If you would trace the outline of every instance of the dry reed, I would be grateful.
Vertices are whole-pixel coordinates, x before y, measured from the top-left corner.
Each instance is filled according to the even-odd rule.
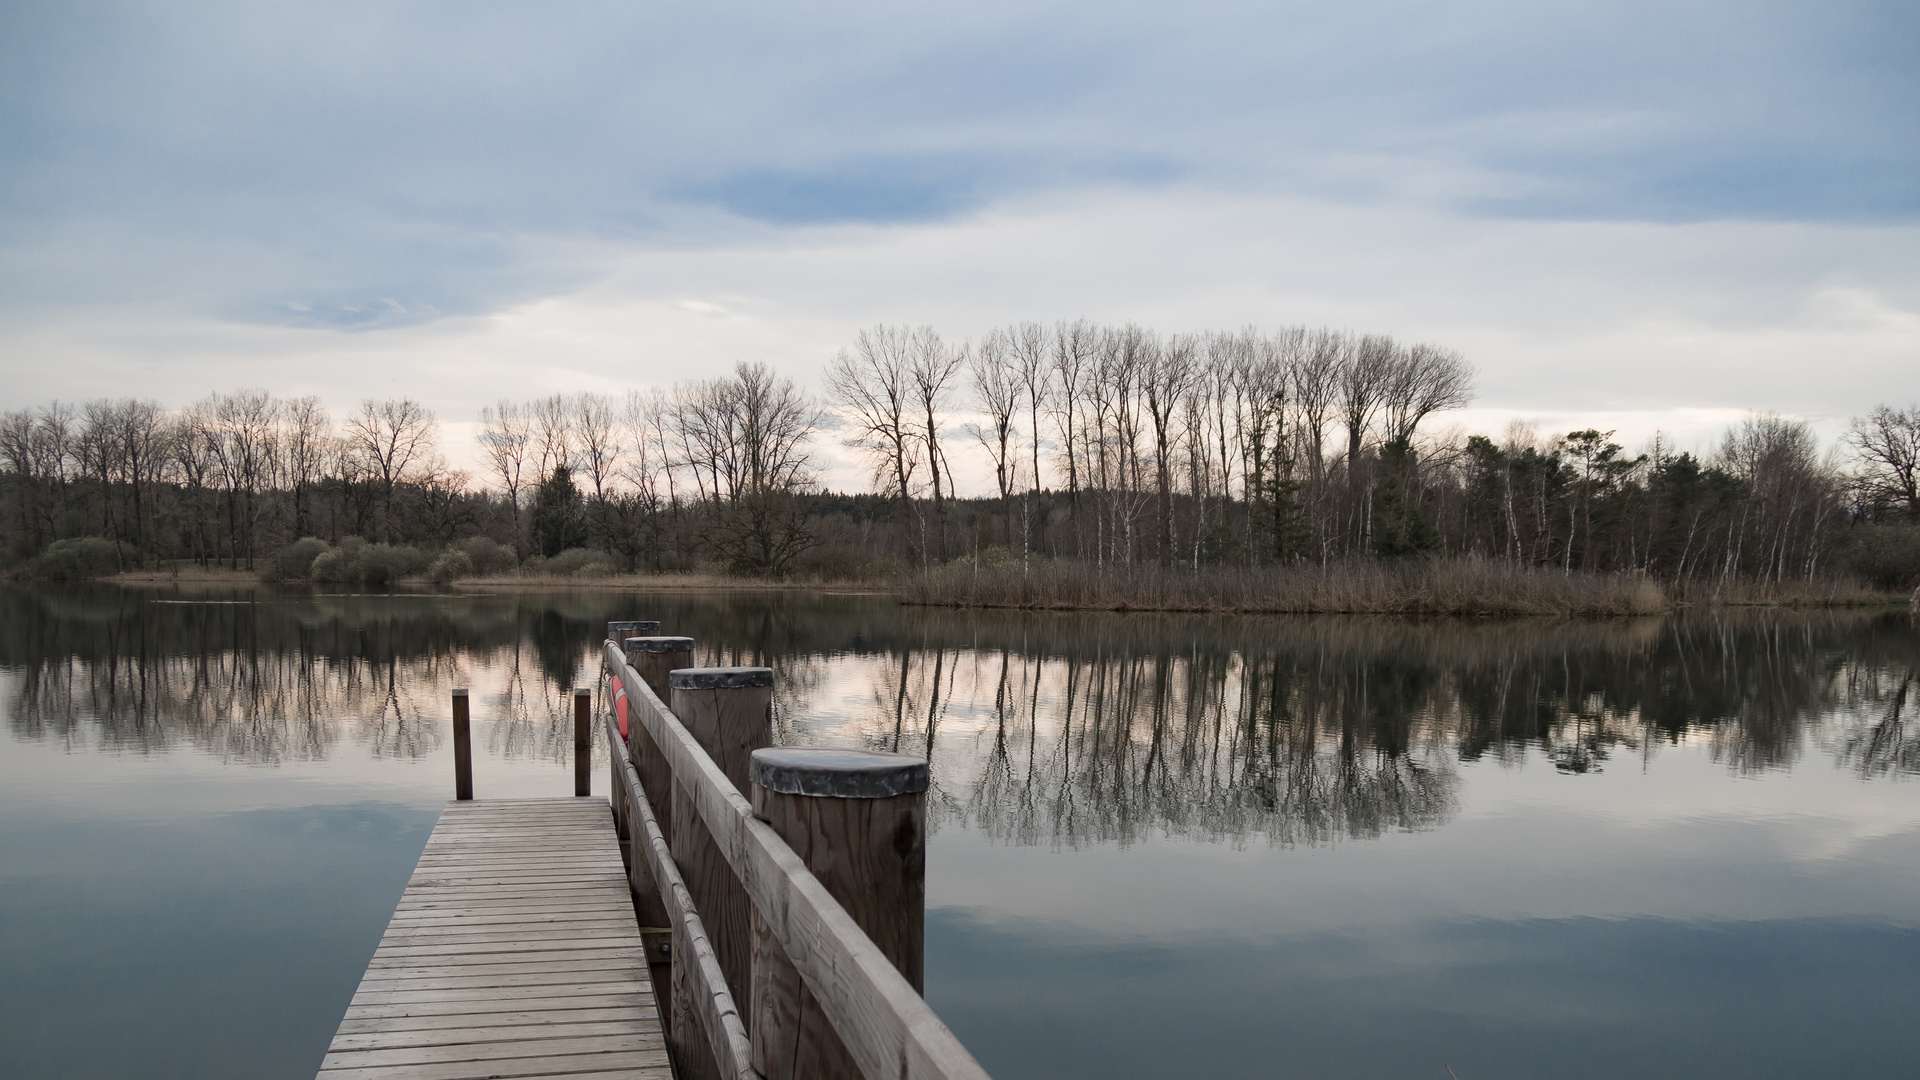
[[[1670,601],[1657,583],[1641,575],[1572,573],[1515,567],[1477,559],[1398,563],[1357,562],[1292,567],[1172,569],[1149,566],[1097,566],[1064,562],[1038,564],[1026,575],[1016,566],[980,567],[961,563],[906,580],[899,590],[904,603],[945,606],[1048,609],[1188,611],[1239,613],[1291,613],[1495,615],[1644,615],[1667,610]]]

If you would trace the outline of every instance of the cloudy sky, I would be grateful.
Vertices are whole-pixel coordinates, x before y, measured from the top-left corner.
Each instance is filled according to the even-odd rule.
[[[1480,400],[1459,421],[1492,431],[1518,416],[1557,430],[1598,424],[1632,442],[1660,428],[1693,443],[1751,409],[1806,415],[1830,434],[1875,403],[1920,399],[1920,9],[1911,3],[1061,3],[587,4],[0,4],[0,407],[133,394],[171,405],[237,386],[319,395],[338,411],[367,396],[412,395],[440,413],[456,461],[478,407],[500,397],[674,382],[762,358],[807,385],[862,325],[927,322],[958,338],[1016,319],[1136,320],[1166,331],[1321,323],[1453,345],[1480,366]]]

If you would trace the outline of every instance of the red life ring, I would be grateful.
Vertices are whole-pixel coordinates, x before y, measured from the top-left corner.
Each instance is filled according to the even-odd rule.
[[[623,740],[628,737],[628,715],[627,696],[623,683],[616,679],[613,697],[619,732]]]

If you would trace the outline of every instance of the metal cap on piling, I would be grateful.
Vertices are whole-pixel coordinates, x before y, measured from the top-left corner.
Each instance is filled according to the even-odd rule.
[[[776,747],[754,750],[749,765],[749,782],[777,793],[815,797],[860,798],[884,798],[927,791],[931,772],[926,760],[901,754],[851,749],[796,747]]]

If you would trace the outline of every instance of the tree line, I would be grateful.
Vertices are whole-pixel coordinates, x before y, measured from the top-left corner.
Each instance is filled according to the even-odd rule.
[[[946,562],[960,545],[1104,564],[1259,565],[1462,554],[1563,571],[1639,571],[1669,579],[1810,580],[1841,561],[1891,585],[1920,574],[1920,406],[1875,408],[1825,453],[1805,420],[1758,414],[1732,426],[1705,456],[1675,451],[1664,438],[1635,454],[1597,428],[1548,437],[1520,423],[1499,437],[1431,430],[1433,418],[1471,403],[1476,371],[1461,355],[1442,346],[1305,326],[1163,336],[1139,326],[1106,327],[1080,322],[1002,326],[975,342],[949,342],[930,327],[881,326],[862,333],[831,365],[826,390],[849,423],[849,442],[870,465],[875,490],[893,503],[898,557],[910,565]],[[949,508],[954,453],[980,453],[998,488],[994,508],[970,516],[957,537]],[[976,419],[956,428],[947,417],[956,404]]]
[[[925,327],[881,325],[862,332],[832,361],[818,398],[762,363],[739,363],[730,374],[672,386],[501,401],[480,411],[474,474],[447,464],[435,414],[414,399],[369,399],[336,419],[313,397],[278,398],[261,389],[213,395],[176,410],[136,399],[50,404],[0,415],[0,540],[16,565],[83,537],[105,542],[115,570],[170,561],[248,568],[304,536],[441,550],[477,537],[506,549],[505,564],[584,553],[569,565],[658,572],[710,565],[748,574],[877,574],[971,560],[1073,559],[1093,566],[1279,565],[1463,555],[1570,572],[1632,570],[1674,580],[1792,580],[1850,567],[1891,585],[1920,572],[1920,407],[1879,406],[1825,451],[1805,421],[1764,414],[1733,425],[1709,453],[1677,452],[1662,438],[1634,453],[1600,429],[1545,435],[1518,423],[1497,437],[1436,428],[1436,419],[1472,402],[1476,370],[1453,349],[1309,326],[1166,335],[1138,326],[1079,322],[1009,324],[968,342]],[[834,438],[868,467],[869,491],[845,494],[820,489],[818,454]],[[987,496],[961,494],[954,463],[994,485]]]

